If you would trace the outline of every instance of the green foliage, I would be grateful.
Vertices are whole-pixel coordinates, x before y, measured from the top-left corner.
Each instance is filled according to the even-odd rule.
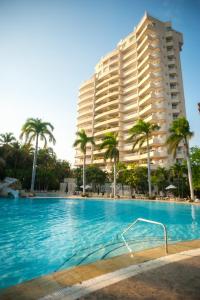
[[[165,188],[170,184],[169,175],[169,170],[166,169],[162,167],[158,167],[157,169],[152,172],[152,184],[157,187],[158,193],[162,191],[164,194],[165,192]]]
[[[74,179],[75,177],[77,181],[77,187],[80,187],[82,184],[82,175],[83,173],[82,168],[78,167],[79,168],[72,169],[71,171],[71,175]]]
[[[11,143],[16,141],[16,139],[13,134],[14,133],[6,133],[4,134],[0,134],[0,145],[7,145],[11,144]]]
[[[171,126],[169,130],[170,135],[169,136],[166,143],[167,143],[170,154],[171,152],[174,156],[175,158],[176,154],[177,149],[181,142],[183,142],[186,150],[186,156],[189,152],[188,140],[193,136],[193,132],[190,131],[190,128],[189,123],[185,117],[181,117],[179,118],[178,118],[173,121]]]
[[[95,144],[94,142],[94,138],[92,137],[87,136],[86,132],[83,129],[77,132],[77,138],[74,143],[73,145],[74,147],[79,146],[80,146],[80,149],[83,154],[86,154],[87,145],[90,143],[93,145]]]
[[[123,185],[126,185],[127,183],[127,164],[120,162],[118,162],[117,167],[117,183],[119,183]]]
[[[121,164],[118,164],[118,183],[120,183],[123,185],[128,185],[138,193],[145,193],[148,191],[147,174],[147,168],[133,164],[129,165],[123,164],[119,163]]]
[[[190,156],[192,168],[193,182],[194,189],[197,191],[200,191],[200,148],[198,147],[192,147],[190,152]]]
[[[28,143],[29,144],[37,139],[38,136],[40,140],[44,142],[44,147],[48,146],[47,145],[47,139],[48,137],[48,141],[53,143],[54,145],[56,141],[52,133],[52,132],[54,129],[53,125],[52,124],[48,122],[44,122],[40,119],[36,118],[37,119],[31,118],[29,118],[22,127],[22,132],[20,136],[21,139],[25,138],[25,142],[26,144]]]
[[[144,142],[151,136],[153,132],[157,131],[160,127],[156,124],[151,124],[153,123],[146,122],[140,119],[137,122],[130,130],[130,135],[129,140],[133,141],[133,151],[138,144],[138,147],[141,148]]]
[[[34,151],[31,144],[22,144],[15,140],[16,141],[9,144],[5,143],[0,146],[0,179],[7,177],[5,176],[17,178],[21,183],[23,189],[29,189],[30,185],[31,178],[32,168],[33,155]],[[51,148],[45,148],[38,151],[37,171],[36,182],[36,189],[47,190],[52,190],[59,189],[59,183],[66,177],[70,177],[70,164],[66,161],[58,160],[55,154]]]
[[[98,167],[93,165],[91,165],[86,168],[86,180],[87,184],[92,185],[93,190],[96,191],[98,186],[99,188],[102,185],[104,185],[108,178],[107,173],[108,172],[105,172]]]
[[[106,149],[104,156],[105,160],[110,159],[110,160],[114,159],[114,161],[118,161],[119,160],[119,156],[118,143],[117,135],[118,134],[110,132],[112,133],[106,133],[103,138],[102,141],[102,143],[99,148],[101,149],[99,150]]]

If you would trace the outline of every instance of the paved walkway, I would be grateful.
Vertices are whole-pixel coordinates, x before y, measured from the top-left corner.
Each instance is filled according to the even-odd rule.
[[[172,300],[179,300],[183,299],[194,300],[200,299],[200,256],[194,257],[177,262],[155,269],[127,279],[99,290],[84,297],[78,298],[81,300],[132,300],[130,299],[139,300],[143,299]]]

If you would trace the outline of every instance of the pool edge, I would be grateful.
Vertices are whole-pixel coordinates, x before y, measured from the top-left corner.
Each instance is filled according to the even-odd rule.
[[[155,259],[165,256],[164,253],[164,247],[157,247],[135,253],[133,257],[130,256],[130,254],[125,254],[111,258],[97,261],[93,263],[72,268],[60,271],[36,278],[14,286],[4,289],[0,290],[0,300],[21,300],[26,299],[35,300],[46,296],[67,287],[70,287],[76,284],[96,277],[102,275],[119,270],[120,269]],[[200,239],[197,240],[187,241],[171,244],[169,246],[169,254],[173,254],[189,250],[200,248]]]

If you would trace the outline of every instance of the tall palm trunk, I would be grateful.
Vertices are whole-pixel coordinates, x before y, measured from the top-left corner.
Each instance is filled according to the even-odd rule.
[[[149,196],[153,195],[152,194],[151,183],[151,175],[150,160],[150,151],[149,142],[149,138],[147,134],[147,159],[148,175],[148,184]]]
[[[113,182],[114,186],[113,190],[114,198],[116,198],[116,158],[114,158],[114,184]]]
[[[190,194],[191,200],[194,200],[194,193],[192,181],[192,175],[191,164],[189,154],[189,147],[188,142],[189,141],[185,140],[186,154],[187,167],[188,171],[188,177],[190,190]]]
[[[34,189],[35,182],[36,170],[37,159],[38,147],[38,139],[39,137],[37,133],[36,139],[36,143],[33,162],[32,175],[31,186],[31,190],[33,193]]]
[[[85,164],[86,156],[84,152],[83,159],[83,195],[85,195]]]

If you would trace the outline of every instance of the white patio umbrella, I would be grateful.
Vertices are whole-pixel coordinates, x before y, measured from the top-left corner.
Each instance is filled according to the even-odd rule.
[[[164,189],[168,190],[172,189],[176,189],[177,187],[171,184],[171,185],[168,186]]]
[[[90,185],[86,185],[85,188],[86,189],[91,189],[91,186]],[[80,188],[83,188],[83,185],[81,185]]]

